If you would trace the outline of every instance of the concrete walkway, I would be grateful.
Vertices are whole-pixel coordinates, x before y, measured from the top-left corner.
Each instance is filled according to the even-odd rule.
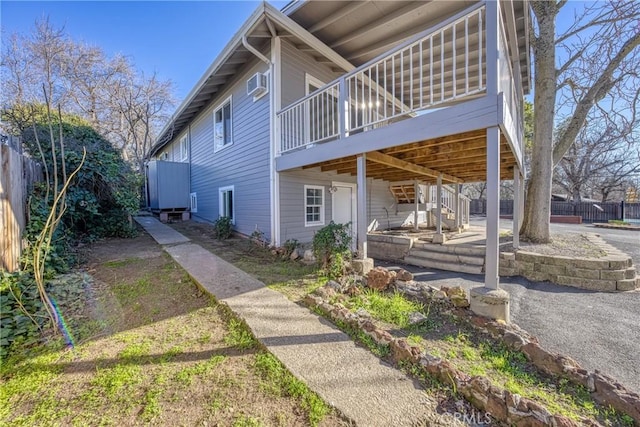
[[[258,340],[264,344],[294,375],[302,380],[326,401],[359,426],[441,425],[446,426],[458,424],[452,416],[436,414],[436,402],[425,394],[417,383],[396,369],[386,364],[366,350],[358,346],[345,334],[328,322],[306,309],[292,302],[279,293],[269,289],[262,283],[198,245],[189,242],[187,238],[152,217],[139,217],[135,219],[191,276],[198,283],[245,320]]]

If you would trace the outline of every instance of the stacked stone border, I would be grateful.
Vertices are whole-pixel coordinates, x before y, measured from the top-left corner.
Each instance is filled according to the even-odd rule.
[[[522,276],[533,281],[547,281],[561,285],[596,291],[616,292],[640,289],[640,276],[638,276],[631,257],[608,244],[596,234],[588,233],[583,235],[597,247],[607,254],[603,257],[594,258],[552,255],[546,255],[520,250],[512,252],[500,252],[499,269],[500,276]],[[413,238],[407,236],[377,235],[369,235],[369,257],[390,261],[405,262],[405,258],[415,243]],[[465,248],[461,246],[460,251]]]
[[[593,244],[607,254],[603,257],[597,258],[590,258],[549,255],[545,255],[521,250],[514,252],[500,252],[500,276],[512,276],[519,275],[533,281],[548,281],[562,285],[597,291],[630,291],[640,287],[640,277],[636,277],[636,270],[629,256],[608,244],[601,238],[594,234],[586,234],[585,237]]]
[[[359,329],[372,338],[378,345],[389,346],[392,360],[396,365],[408,363],[456,390],[478,409],[489,413],[496,419],[518,427],[531,426],[555,426],[572,427],[601,425],[587,417],[577,422],[558,414],[553,414],[546,408],[538,403],[491,384],[490,380],[483,376],[470,376],[458,370],[447,361],[422,352],[421,348],[412,345],[404,338],[393,337],[389,332],[376,326],[369,315],[361,311],[355,314],[339,302],[331,303],[331,299],[346,300],[345,296],[337,292],[331,282],[305,297],[304,302],[308,307],[318,310],[333,321],[342,322],[353,328]],[[468,304],[460,301],[460,288],[455,288],[439,290],[421,282],[396,280],[395,288],[410,298],[425,302],[439,300],[451,306],[452,313],[478,330],[502,341],[509,348],[523,352],[531,363],[545,373],[566,378],[574,384],[586,387],[595,401],[602,405],[609,406],[632,417],[640,425],[640,395],[630,391],[613,379],[597,371],[589,372],[569,357],[550,352],[541,347],[537,339],[515,325],[491,320],[474,314],[466,308]]]

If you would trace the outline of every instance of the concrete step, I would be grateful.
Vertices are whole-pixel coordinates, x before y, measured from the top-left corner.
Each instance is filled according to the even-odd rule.
[[[456,263],[452,263],[433,260],[418,257],[408,256],[404,258],[404,262],[410,265],[414,265],[426,268],[443,270],[473,274],[483,275],[482,266]]]
[[[483,266],[484,264],[484,253],[483,256],[468,255],[444,252],[431,251],[427,250],[413,249],[409,252],[408,256],[442,262],[447,263],[458,263]]]
[[[448,244],[446,243],[442,245],[429,243],[419,242],[415,242],[413,246],[416,249],[433,252],[449,253],[456,254],[465,255],[478,256],[485,257],[485,248],[483,247],[455,244]]]

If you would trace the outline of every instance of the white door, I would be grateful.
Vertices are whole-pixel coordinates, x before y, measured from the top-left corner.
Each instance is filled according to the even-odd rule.
[[[342,224],[351,223],[352,249],[357,248],[356,221],[356,184],[338,183],[333,183],[332,190],[335,189],[332,194],[332,220],[338,224]]]

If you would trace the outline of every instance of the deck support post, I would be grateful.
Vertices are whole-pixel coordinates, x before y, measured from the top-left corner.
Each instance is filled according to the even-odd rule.
[[[460,231],[461,225],[461,206],[460,189],[460,185],[458,184],[454,184],[455,188],[455,227],[458,232]]]
[[[514,169],[513,192],[514,190],[513,209],[513,248],[518,250],[519,246],[519,233],[522,213],[521,208],[521,200],[523,196],[521,193],[521,182],[522,178],[520,172],[519,167],[515,165]]]
[[[486,233],[485,278],[485,286],[471,289],[470,294],[471,310],[480,315],[509,323],[510,319],[509,306],[509,294],[504,290],[499,288],[499,236],[500,170],[500,132],[498,127],[487,128],[487,200]]]
[[[499,257],[499,218],[500,188],[500,133],[498,127],[487,128],[487,202],[486,225],[486,239],[485,286],[492,289],[498,289],[499,285],[498,267]]]
[[[433,226],[432,215],[432,203],[431,199],[432,189],[431,185],[427,184],[426,186],[425,205],[427,223],[427,227],[429,227],[429,228]]]
[[[437,178],[437,185],[436,214],[436,232],[433,237],[433,243],[443,243],[447,240],[442,230],[442,174],[439,174]]]
[[[356,259],[353,260],[352,265],[357,274],[366,275],[373,267],[373,260],[367,256],[367,231],[368,227],[367,220],[367,189],[366,166],[366,154],[362,153],[357,156],[357,223],[356,227],[357,233],[357,247],[358,251]]]
[[[367,203],[366,196],[367,192],[366,171],[366,154],[363,153],[357,156],[357,238],[358,258],[367,258],[367,219],[366,215],[367,209]]]
[[[414,230],[417,231],[419,230],[419,181],[415,179],[414,184]]]

